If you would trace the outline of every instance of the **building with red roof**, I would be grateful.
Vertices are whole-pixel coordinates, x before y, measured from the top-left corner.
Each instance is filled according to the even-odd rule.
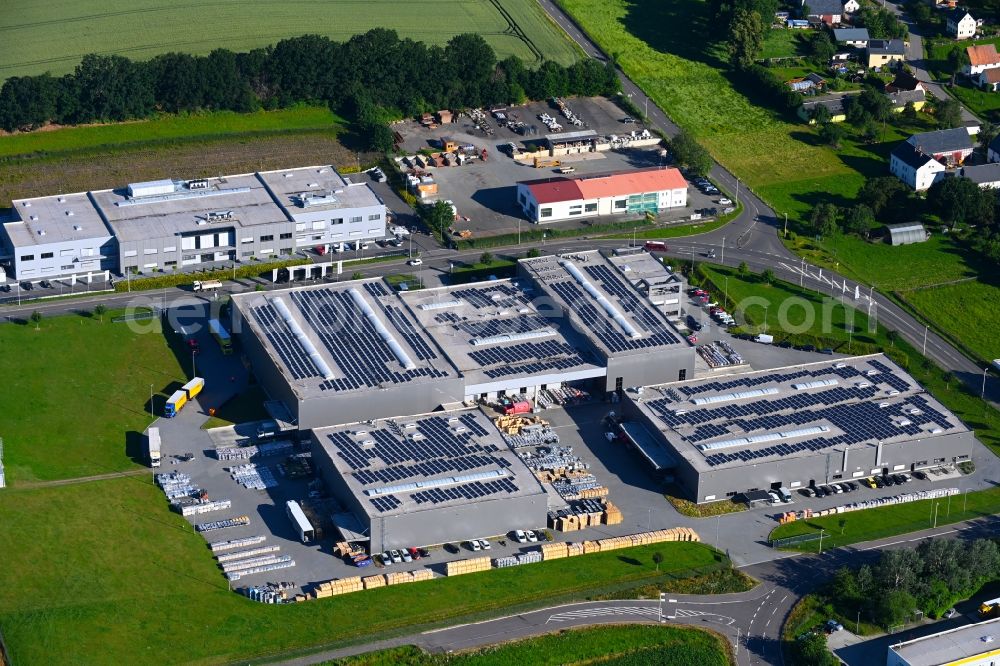
[[[589,217],[624,215],[642,215],[647,212],[656,213],[671,208],[684,208],[687,204],[687,183],[679,170],[672,168],[650,168],[606,174],[551,178],[519,182],[517,186],[518,202],[530,222],[542,223]]]

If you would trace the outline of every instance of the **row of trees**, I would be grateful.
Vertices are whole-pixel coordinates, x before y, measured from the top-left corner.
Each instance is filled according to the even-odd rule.
[[[969,542],[937,539],[922,542],[916,549],[884,551],[874,565],[864,565],[855,571],[847,568],[839,569],[829,587],[830,597],[848,618],[860,611],[862,618],[886,628],[904,623],[918,610],[930,616],[938,617],[958,601],[970,597],[986,583],[1000,578],[1000,549],[995,541],[982,539]]]
[[[401,38],[392,30],[375,29],[340,43],[323,36],[309,35],[283,40],[272,46],[238,54],[221,48],[203,57],[171,52],[140,63],[118,55],[85,55],[73,73],[58,77],[48,75],[9,78],[0,89],[0,126],[9,131],[33,129],[49,122],[70,124],[143,118],[160,111],[229,110],[244,112],[260,108],[277,108],[300,102],[327,102],[335,111],[356,117],[364,111],[370,122],[379,108],[397,116],[444,108],[463,108],[575,94],[588,95],[614,94],[619,88],[613,65],[586,58],[566,68],[549,60],[532,70],[515,56],[499,61],[493,49],[477,34],[456,35],[444,48]]]

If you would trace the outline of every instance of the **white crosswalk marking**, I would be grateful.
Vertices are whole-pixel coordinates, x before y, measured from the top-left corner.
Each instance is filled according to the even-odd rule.
[[[625,615],[658,616],[658,609],[655,607],[628,607],[602,607],[569,611],[553,615],[548,618],[547,622],[563,622],[586,618]]]

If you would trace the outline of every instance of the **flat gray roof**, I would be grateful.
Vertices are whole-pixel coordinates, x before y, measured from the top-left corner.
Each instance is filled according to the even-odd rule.
[[[909,666],[939,666],[945,664],[957,663],[961,660],[979,656],[993,655],[1000,656],[1000,617],[988,621],[964,626],[898,644],[890,645],[888,649],[903,658]]]
[[[608,260],[599,250],[520,260],[520,265],[545,293],[557,309],[561,309],[602,353],[610,357],[651,353],[656,349],[689,345],[658,308],[649,301],[631,282],[622,262],[617,264]],[[657,269],[664,276],[671,275],[660,265]]]
[[[349,183],[337,173],[333,167],[328,165],[306,167],[265,172],[259,172],[258,177],[271,190],[279,204],[291,216],[311,212],[380,205],[383,203],[366,182]]]
[[[572,131],[563,133],[551,134],[545,137],[549,144],[577,141],[593,138],[597,136],[596,130],[588,130]]]
[[[558,319],[547,318],[538,312],[533,301],[536,295],[526,280],[499,280],[466,285],[420,290],[399,294],[415,318],[465,376],[466,385],[483,385],[507,382],[521,386],[523,377],[540,378],[537,383],[554,383],[563,380],[605,375],[605,368],[593,358],[576,332]]]
[[[783,368],[645,388],[641,396],[628,395],[658,429],[670,446],[700,472],[765,462],[818,455],[847,448],[869,448],[878,444],[924,439],[968,430],[961,422],[890,359],[880,354]]]
[[[13,200],[13,208],[17,221],[4,222],[4,228],[14,247],[19,248],[84,239],[104,240],[110,237],[111,233],[86,193],[72,194]]]
[[[290,221],[254,174],[245,174],[207,179],[207,188],[188,191],[181,189],[176,194],[129,198],[126,189],[97,191],[90,194],[122,242],[141,241],[148,238],[161,238],[197,232],[210,233],[213,228],[242,228]],[[229,217],[209,222],[209,213],[232,213]]]
[[[446,377],[456,378],[455,369],[435,346],[391,288],[379,278],[331,284],[303,286],[268,292],[251,292],[233,295],[233,303],[239,309],[253,334],[258,338],[298,396],[304,398],[322,395],[329,391],[345,393],[397,386],[427,384]]]
[[[400,515],[425,510],[446,509],[453,506],[506,500],[511,498],[545,494],[544,488],[523,462],[504,442],[492,423],[478,410],[464,410],[364,423],[316,429],[313,435],[368,515],[382,517]]]

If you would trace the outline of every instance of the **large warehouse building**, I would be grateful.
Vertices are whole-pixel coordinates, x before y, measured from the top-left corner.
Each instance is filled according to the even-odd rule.
[[[399,294],[378,279],[301,287],[271,292],[250,292],[233,296],[233,328],[242,338],[254,371],[275,399],[283,401],[303,429],[429,412],[439,407],[508,394],[527,395],[568,382],[585,382],[586,388],[598,394],[646,384],[689,379],[693,374],[695,350],[677,331],[663,309],[673,308],[679,281],[655,261],[643,264],[641,257],[607,257],[594,251],[564,256],[521,260],[518,278]]]
[[[965,625],[908,641],[889,645],[887,655],[886,666],[995,666],[1000,660],[1000,618],[984,622]]]
[[[973,453],[974,434],[915,382],[907,373],[883,355],[875,355],[645,388],[641,394],[630,394],[624,414],[646,434],[634,437],[633,445],[646,449],[647,460],[672,460],[674,478],[690,497],[701,503],[722,500],[746,491],[801,487],[892,472],[906,471],[965,460]]]
[[[674,168],[648,168],[601,175],[586,175],[575,177],[559,177],[521,182],[517,183],[517,201],[529,221],[536,223],[543,223],[602,216],[653,213],[672,208],[687,207],[687,183],[679,170]]]
[[[109,272],[199,269],[210,268],[229,263],[286,256],[310,247],[384,237],[387,209],[367,183],[350,183],[328,165],[275,171],[186,181],[164,180],[130,184],[122,189],[15,200],[13,206],[14,219],[0,226],[0,263],[14,279],[31,281]]]
[[[370,552],[491,536],[519,529],[534,529],[546,525],[547,493],[521,459],[504,443],[490,421],[478,410],[468,411],[317,429],[312,432],[313,459],[327,484],[352,515],[331,516],[341,532],[360,540],[370,540]]]

